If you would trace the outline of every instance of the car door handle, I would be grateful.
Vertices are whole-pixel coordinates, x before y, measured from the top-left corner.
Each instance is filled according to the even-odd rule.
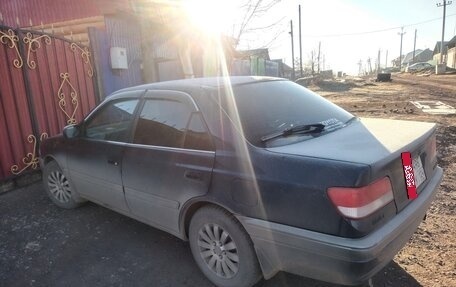
[[[108,159],[107,161],[110,165],[111,164],[115,166],[118,166],[118,162],[115,160]]]
[[[184,176],[185,178],[199,181],[203,181],[203,173],[194,171],[187,171],[189,170],[185,171]]]

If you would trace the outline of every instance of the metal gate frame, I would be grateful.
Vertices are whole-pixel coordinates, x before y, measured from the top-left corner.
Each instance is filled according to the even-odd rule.
[[[94,69],[91,48],[58,36],[37,31],[28,30],[0,25],[0,173],[0,181],[11,179],[20,174],[25,174],[38,168],[38,150],[39,144],[44,138],[60,133],[63,127],[68,124],[73,124],[80,120],[94,108],[99,101],[96,76]]]

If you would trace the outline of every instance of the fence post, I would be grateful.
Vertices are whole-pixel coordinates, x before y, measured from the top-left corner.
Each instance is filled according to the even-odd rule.
[[[28,107],[30,114],[32,130],[34,136],[38,139],[40,134],[39,133],[39,128],[37,122],[37,118],[35,108],[35,104],[33,100],[33,94],[30,87],[29,78],[28,68],[27,63],[24,63],[22,67],[22,71],[24,83],[26,94],[26,98]],[[16,33],[19,39],[18,44],[19,52],[24,60],[27,58],[27,53],[25,50],[25,44],[23,41],[23,34],[21,30],[17,28]]]

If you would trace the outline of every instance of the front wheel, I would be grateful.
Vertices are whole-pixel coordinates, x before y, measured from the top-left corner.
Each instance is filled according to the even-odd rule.
[[[189,231],[189,238],[191,250],[194,258],[198,266],[208,279],[218,286],[227,287],[250,287],[260,280],[262,276],[252,242],[250,238],[240,223],[230,214],[226,211],[216,206],[208,206],[202,208],[196,212],[191,221]]]
[[[53,202],[53,203],[62,208],[69,209],[75,208],[81,205],[85,200],[81,198],[75,194],[72,185],[67,177],[63,172],[59,166],[56,161],[52,161],[44,166],[43,171],[43,184],[46,192],[49,197]]]

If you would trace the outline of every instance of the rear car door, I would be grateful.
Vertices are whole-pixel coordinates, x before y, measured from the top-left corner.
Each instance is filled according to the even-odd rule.
[[[172,233],[179,232],[179,215],[182,205],[191,198],[203,195],[208,192],[214,161],[215,154],[211,140],[202,116],[192,98],[187,94],[175,91],[148,91],[144,97],[144,101],[140,110],[132,143],[126,145],[122,165],[122,177],[124,185],[126,199],[132,214],[143,221]]]
[[[128,209],[125,200],[121,177],[121,161],[125,143],[130,139],[134,118],[134,114],[139,102],[138,98],[142,92],[129,92],[130,96],[138,95],[138,97],[118,100],[113,100],[105,104],[92,113],[83,124],[82,128],[83,134],[73,140],[69,143],[67,159],[71,178],[78,192],[86,198],[122,212],[127,213]]]

